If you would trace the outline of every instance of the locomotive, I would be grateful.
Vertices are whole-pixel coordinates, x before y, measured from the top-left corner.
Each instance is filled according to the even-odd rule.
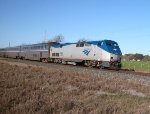
[[[103,68],[121,68],[121,58],[122,54],[120,49],[117,43],[117,42],[110,40],[103,40],[101,41],[92,41],[73,43],[69,43],[52,45],[50,48],[50,60],[54,62],[76,62],[76,64],[83,64],[87,66],[93,66]]]
[[[0,49],[0,56],[16,58],[34,60],[39,60],[45,62],[63,63],[67,64],[69,62],[73,62],[77,64],[78,66],[79,64],[82,65],[89,66],[103,68],[121,68],[121,58],[122,54],[117,42],[110,40],[103,40],[99,41],[86,41],[74,43],[58,43],[54,42],[46,43],[42,43],[29,45],[25,45],[21,46],[11,47]]]

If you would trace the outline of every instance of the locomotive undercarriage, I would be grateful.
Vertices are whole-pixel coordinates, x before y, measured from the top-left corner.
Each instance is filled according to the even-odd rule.
[[[120,69],[121,67],[121,62],[115,61],[111,62],[113,61],[109,62],[105,61],[99,61],[89,60],[85,60],[80,62],[75,62],[75,64],[80,66],[95,67],[102,69],[104,68],[115,69]],[[49,58],[48,62],[58,63],[63,64],[68,64],[68,62],[74,62],[74,61],[69,60],[71,61],[67,60],[63,60],[59,58]]]

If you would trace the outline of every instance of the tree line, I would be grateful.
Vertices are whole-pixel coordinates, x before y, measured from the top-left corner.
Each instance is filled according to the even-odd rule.
[[[126,54],[122,56],[122,59],[126,61],[150,61],[150,55],[145,55],[137,53],[135,54]]]

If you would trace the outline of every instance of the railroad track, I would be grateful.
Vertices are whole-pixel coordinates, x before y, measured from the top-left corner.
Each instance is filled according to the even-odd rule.
[[[137,72],[132,69],[131,70],[129,69],[121,69],[117,70],[111,69],[101,69],[90,67],[86,67],[88,69],[92,69],[104,71],[112,72],[119,73],[132,74],[144,76],[149,76],[150,78],[150,73],[138,72]],[[86,66],[77,66],[80,67],[84,67]]]
[[[12,62],[18,62],[27,64],[31,64],[39,66],[44,66],[48,67],[50,66],[54,66],[59,68],[60,66],[63,67],[75,68],[82,69],[87,71],[88,70],[101,71],[113,73],[121,73],[131,75],[129,74],[133,75],[144,76],[149,76],[150,78],[150,73],[139,72],[133,71],[135,70],[121,69],[117,70],[107,69],[100,69],[92,67],[80,66],[78,64],[78,66],[70,64],[67,64],[63,65],[65,64],[51,63],[44,63],[39,61],[35,61],[31,60],[33,61],[29,60],[22,60],[10,58],[6,58],[0,57],[0,60],[4,60]]]

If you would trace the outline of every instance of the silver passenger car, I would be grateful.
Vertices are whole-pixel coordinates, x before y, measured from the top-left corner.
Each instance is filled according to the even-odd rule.
[[[0,50],[0,56],[15,58],[25,59],[34,60],[44,60],[48,58],[48,43],[38,43],[40,44],[25,45],[18,46],[14,47],[9,47],[1,49]]]

